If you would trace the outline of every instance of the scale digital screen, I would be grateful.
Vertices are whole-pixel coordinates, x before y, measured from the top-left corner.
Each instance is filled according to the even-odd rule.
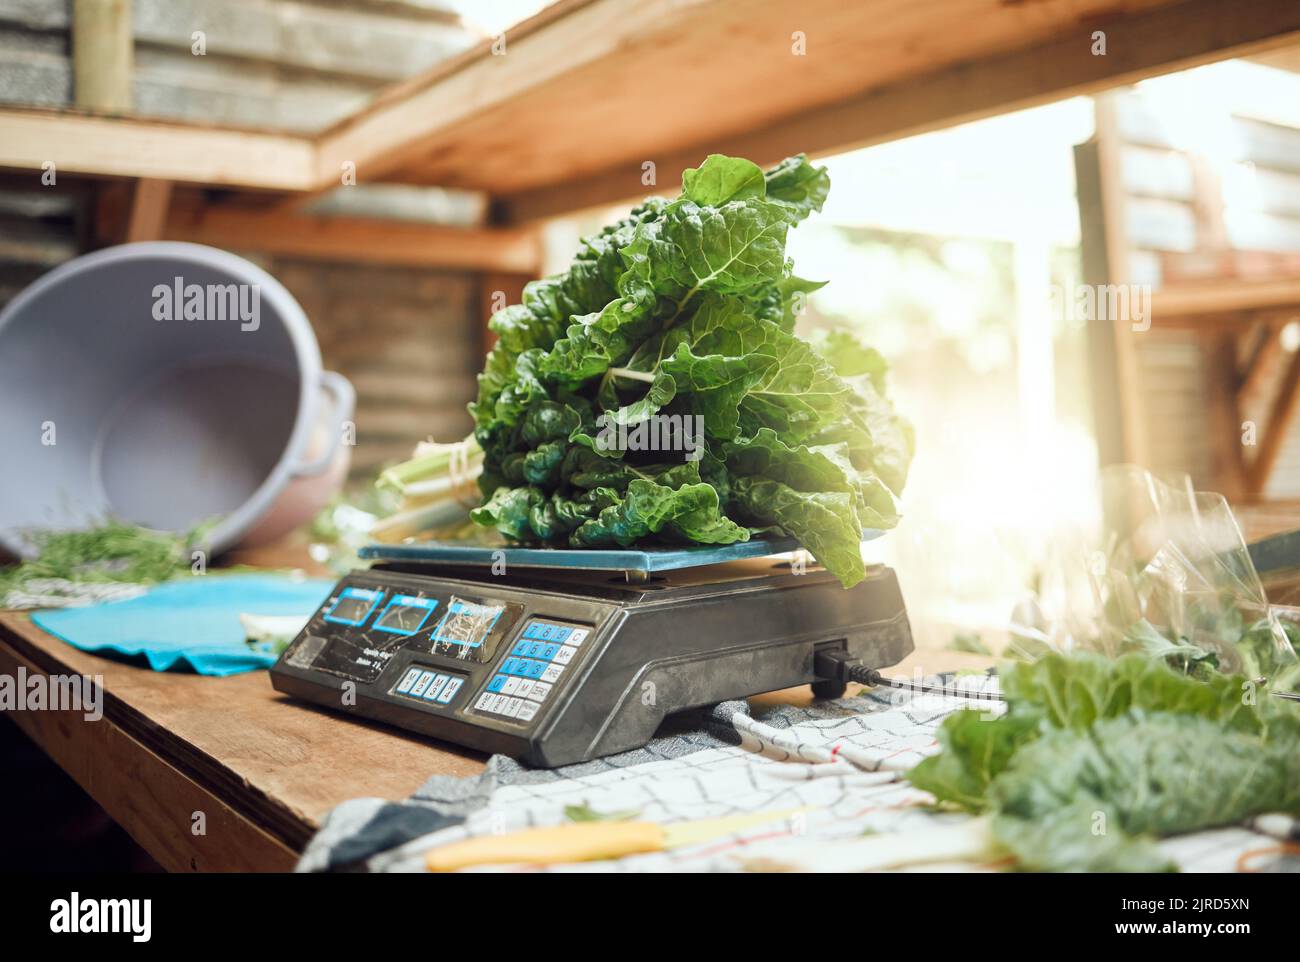
[[[424,625],[438,604],[437,600],[407,595],[394,595],[375,621],[374,629],[401,635],[410,635],[420,630]]]
[[[383,596],[384,591],[348,587],[341,592],[334,604],[323,616],[325,621],[347,625],[359,626],[364,622]]]
[[[447,609],[432,635],[432,652],[472,661],[485,661],[492,657],[495,647],[493,630],[505,609],[505,605],[473,602],[453,596],[448,603]]]

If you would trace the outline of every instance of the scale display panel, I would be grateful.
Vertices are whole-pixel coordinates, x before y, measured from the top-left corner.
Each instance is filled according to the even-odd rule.
[[[469,663],[489,662],[496,654],[503,638],[510,634],[520,612],[519,605],[486,598],[365,587],[345,584],[321,609],[319,625],[289,653],[294,664],[365,684],[376,680],[401,649]]]
[[[433,631],[430,649],[432,653],[478,662],[488,661],[494,654],[502,633],[494,633],[494,629],[506,608],[505,604],[480,603],[452,596],[448,604],[446,612]]]
[[[359,626],[363,624],[385,594],[382,590],[371,590],[354,587],[348,587],[339,593],[336,601],[323,616],[326,621],[336,624]]]
[[[411,635],[423,628],[428,619],[438,606],[437,599],[401,594],[392,597],[375,621],[375,630],[401,635]]]

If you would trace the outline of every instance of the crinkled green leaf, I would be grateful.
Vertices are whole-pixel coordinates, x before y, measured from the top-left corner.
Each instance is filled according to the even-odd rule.
[[[1292,717],[1291,711],[1277,712],[1279,705],[1266,699],[1259,705],[1253,687],[1243,678],[1220,674],[1201,680],[1184,675],[1156,659],[1133,653],[1114,660],[1087,653],[1068,655],[1052,652],[1032,662],[1011,662],[999,669],[1001,689],[1013,706],[1035,704],[1049,726],[1085,729],[1099,719],[1116,717],[1131,709],[1204,717],[1222,724],[1225,728],[1256,732],[1276,717]]]
[[[813,446],[788,444],[770,428],[762,428],[752,437],[723,443],[722,450],[728,468],[733,474],[745,476],[757,475],[781,482],[799,491],[844,491],[853,495],[855,511],[861,530],[879,530],[891,528],[897,523],[898,517],[893,495],[879,479],[868,473],[859,471],[851,462],[846,446],[841,444]]]
[[[626,453],[618,443],[618,427],[633,427],[648,420],[673,400],[677,392],[676,380],[667,372],[661,370],[654,378],[645,394],[637,400],[612,410],[607,410],[591,425],[583,425],[570,433],[569,440],[592,450],[606,458],[620,458]]]
[[[638,282],[673,301],[679,313],[699,292],[744,293],[765,282],[775,282],[785,277],[786,267],[784,248],[791,217],[785,206],[752,199],[748,201],[732,201],[720,207],[701,206],[689,200],[679,201],[665,210],[661,218],[638,229],[631,243],[622,252],[628,268],[621,282],[625,287]]]
[[[530,541],[534,537],[529,521],[529,511],[544,499],[540,492],[530,487],[498,487],[486,503],[471,512],[471,517],[476,523],[494,527],[507,536]]]
[[[775,525],[799,540],[814,556],[820,564],[833,574],[848,588],[865,578],[865,568],[860,551],[861,531],[852,494],[845,492],[800,492],[780,482],[760,477],[734,478],[732,491],[742,519],[756,525]]]
[[[671,374],[679,392],[689,397],[693,410],[703,416],[707,431],[718,437],[730,437],[736,432],[740,402],[759,385],[770,381],[779,364],[775,357],[752,353],[739,356],[709,355],[702,357],[694,355],[687,343],[678,344],[676,353],[662,362],[661,369]]]
[[[974,813],[983,813],[988,807],[987,792],[991,781],[1005,769],[1018,749],[1024,744],[1037,738],[1039,733],[1039,719],[1030,713],[994,720],[977,709],[956,711],[946,718],[936,734],[942,750],[918,764],[908,773],[908,779],[917,787],[930,792],[937,798]]]
[[[717,207],[733,200],[742,200],[753,197],[760,198],[766,196],[766,183],[763,170],[749,160],[712,153],[700,167],[685,170],[682,177],[683,197],[699,205]]]
[[[941,751],[912,769],[908,779],[943,802],[974,812],[993,812],[995,836],[1028,868],[1038,870],[1149,871],[1169,868],[1152,839],[1236,822],[1250,815],[1273,811],[1300,813],[1300,715],[1291,703],[1265,696],[1245,677],[1216,674],[1202,680],[1174,670],[1161,659],[1131,653],[1113,661],[1098,655],[1049,653],[1033,663],[1013,663],[1000,668],[1001,687],[1009,708],[998,718],[975,710],[957,712],[945,719],[938,733]]]
[[[862,344],[853,334],[843,330],[834,330],[812,341],[813,346],[832,366],[838,375],[845,378],[867,377],[877,392],[884,391],[884,381],[888,366],[883,356],[875,349]]]
[[[578,546],[630,545],[651,534],[665,534],[700,543],[725,544],[748,540],[749,531],[723,515],[716,490],[705,482],[683,484],[676,488],[643,479],[636,479],[629,484],[624,498],[601,511],[596,518],[583,524],[574,534],[572,543]]]
[[[639,344],[654,331],[657,325],[654,314],[656,302],[653,292],[646,288],[633,288],[629,294],[611,301],[600,310],[574,319],[565,334],[539,362],[539,369],[544,376],[566,386],[575,387],[598,376],[627,359]]]
[[[1150,847],[1149,839],[1236,823],[1249,816],[1271,812],[1300,813],[1300,745],[1292,730],[1272,739],[1224,726],[1211,718],[1159,712],[1127,714],[1098,720],[1085,730],[1055,730],[1018,749],[1005,771],[991,783],[990,798],[998,813],[993,832],[1028,869],[1089,871],[1156,870],[1170,865]]]
[[[830,183],[829,175],[825,167],[816,167],[809,163],[805,155],[800,154],[783,161],[766,174],[766,197],[787,205],[793,209],[798,220],[802,220],[814,211],[820,211],[829,193]]]

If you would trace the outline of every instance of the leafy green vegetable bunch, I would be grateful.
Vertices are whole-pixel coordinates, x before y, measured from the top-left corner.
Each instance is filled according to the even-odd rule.
[[[796,277],[785,253],[787,231],[823,205],[829,188],[827,171],[795,156],[766,172],[745,159],[712,155],[698,168],[684,171],[682,194],[672,202],[653,197],[623,220],[586,239],[567,272],[527,285],[522,302],[499,311],[489,322],[499,341],[487,360],[471,410],[485,465],[479,482],[486,502],[472,517],[517,541],[582,547],[623,546],[651,541],[721,544],[743,541],[763,528],[793,535],[847,586],[865,576],[858,548],[862,530],[891,528],[913,450],[912,428],[895,414],[883,391],[885,365],[880,354],[838,331],[814,346],[792,333],[801,298],[822,285]],[[636,441],[638,431],[661,440],[650,450]]]
[[[994,837],[1027,868],[1036,870],[1149,871],[1172,868],[1153,843],[1154,838],[1235,823],[1255,814],[1282,812],[1300,815],[1300,715],[1293,704],[1258,691],[1246,677],[1215,674],[1198,681],[1140,653],[1112,660],[1093,654],[1062,655],[1054,652],[1033,663],[1016,663],[1000,668],[1001,686],[1010,707],[994,720],[978,710],[959,711],[946,718],[938,733],[942,751],[913,768],[908,779],[944,803],[991,817]]]
[[[79,584],[153,584],[190,571],[191,547],[201,544],[214,523],[205,522],[183,535],[155,531],[114,520],[109,520],[95,527],[73,531],[33,530],[25,534],[36,556],[0,572],[0,607],[20,605],[22,593],[36,590],[41,595],[66,594],[71,586]]]

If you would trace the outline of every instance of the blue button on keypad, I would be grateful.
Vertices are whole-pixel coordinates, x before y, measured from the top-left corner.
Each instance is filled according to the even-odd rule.
[[[503,674],[496,674],[490,681],[486,689],[491,692],[500,692],[507,680],[507,676]]]

